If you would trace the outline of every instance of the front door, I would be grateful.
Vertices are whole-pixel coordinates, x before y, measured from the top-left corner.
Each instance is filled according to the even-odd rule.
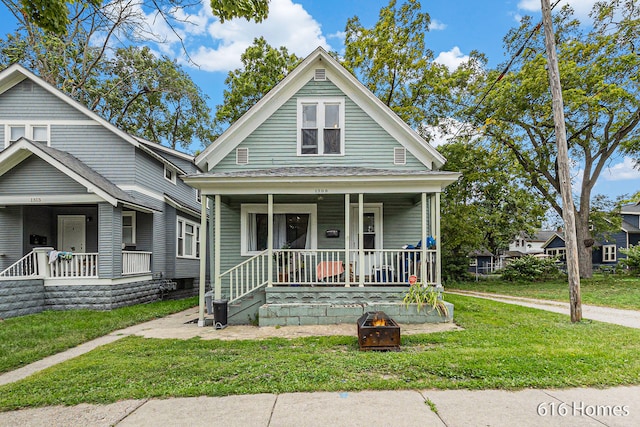
[[[58,250],[62,251],[77,252],[81,253],[85,252],[86,240],[86,217],[83,215],[58,215]]]
[[[374,268],[379,267],[383,264],[383,258],[381,252],[375,251],[383,248],[382,227],[382,204],[364,204],[363,215],[363,248],[365,252],[364,259],[364,275],[371,277]],[[358,249],[359,237],[359,206],[351,204],[350,223],[351,227],[350,234],[350,246],[351,250]],[[360,270],[358,265],[359,255],[352,251],[350,263],[358,276]]]

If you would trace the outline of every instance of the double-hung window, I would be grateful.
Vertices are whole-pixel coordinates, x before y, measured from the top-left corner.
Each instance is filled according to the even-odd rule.
[[[602,261],[605,262],[615,262],[616,260],[616,245],[603,245],[602,250]]]
[[[136,211],[122,211],[122,242],[127,246],[136,245]]]
[[[177,223],[177,256],[187,258],[200,258],[200,225],[195,222],[189,220],[178,216]]]
[[[344,98],[338,97],[328,97],[326,98],[298,98],[298,155],[344,155]]]

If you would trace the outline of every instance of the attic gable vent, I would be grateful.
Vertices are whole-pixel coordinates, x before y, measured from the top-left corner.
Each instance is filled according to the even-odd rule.
[[[406,163],[406,149],[401,147],[397,147],[399,148],[394,148],[394,165],[405,165]]]
[[[326,79],[326,70],[323,68],[318,68],[320,69],[315,69],[315,73],[314,78],[315,81],[325,81]]]
[[[249,155],[248,148],[237,148],[236,151],[236,164],[240,165],[244,165],[249,163]]]

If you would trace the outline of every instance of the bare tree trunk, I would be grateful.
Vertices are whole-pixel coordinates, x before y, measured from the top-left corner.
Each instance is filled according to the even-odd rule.
[[[578,250],[578,254],[580,278],[591,278],[593,273],[592,260],[592,250],[594,241],[590,233],[588,218],[583,212],[576,212],[576,237]]]

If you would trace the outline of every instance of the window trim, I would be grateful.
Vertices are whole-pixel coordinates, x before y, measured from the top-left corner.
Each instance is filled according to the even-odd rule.
[[[165,164],[164,167],[164,178],[175,185],[177,185],[176,176],[177,175],[176,171],[169,167]],[[170,173],[170,177],[167,176],[167,173]]]
[[[18,140],[11,140],[11,129],[14,127],[22,127],[25,129],[24,134],[24,138],[28,139],[34,142],[39,143],[45,144],[50,147],[51,143],[51,136],[50,125],[48,124],[38,122],[30,123],[5,123],[5,139],[4,143],[5,149]],[[33,128],[43,127],[46,128],[46,141],[42,140],[33,140]]]
[[[336,156],[345,156],[345,97],[299,97],[297,100],[297,120],[296,127],[297,155],[303,157]],[[340,125],[340,153],[330,154],[324,154],[324,138],[325,108],[317,108],[316,124],[318,132],[317,140],[318,148],[318,153],[314,154],[302,154],[302,135],[303,113],[303,105],[315,104],[319,107],[323,107],[328,104],[335,104],[339,105],[339,111],[338,118]],[[322,148],[322,154],[320,151]]]
[[[273,214],[309,214],[308,234],[310,250],[317,250],[317,204],[273,204]],[[250,251],[248,248],[248,223],[250,214],[268,214],[268,204],[241,204],[241,256],[253,256],[258,254],[262,251]]]
[[[200,243],[201,235],[199,223],[177,215],[176,225],[177,223],[176,234],[176,258],[193,259],[200,259]],[[193,238],[191,250],[194,255],[186,255],[186,225],[190,225],[194,227]],[[181,239],[182,241],[182,255],[179,255],[180,251]]]
[[[123,220],[125,216],[128,216],[132,218],[132,223],[131,227],[132,233],[131,232],[132,237],[132,241],[130,242],[125,242],[123,237],[122,243],[126,245],[136,245],[136,211],[124,211],[123,210],[122,215]],[[122,230],[123,232],[125,228],[124,224],[124,221],[122,221]]]
[[[602,262],[616,262],[617,260],[617,246],[614,244],[608,244],[602,246]],[[611,253],[608,253],[607,249],[609,249]]]

